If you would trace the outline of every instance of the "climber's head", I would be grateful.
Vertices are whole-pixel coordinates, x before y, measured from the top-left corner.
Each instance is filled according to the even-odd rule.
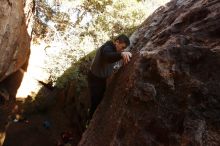
[[[130,41],[128,37],[126,35],[122,34],[118,36],[114,41],[114,43],[116,47],[117,52],[120,52],[126,48],[130,45]]]

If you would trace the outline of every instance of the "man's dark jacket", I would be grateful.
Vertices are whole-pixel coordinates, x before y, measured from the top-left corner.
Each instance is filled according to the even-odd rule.
[[[90,69],[93,75],[100,78],[106,78],[112,74],[115,63],[116,62],[120,60],[122,58],[121,53],[116,51],[116,48],[113,42],[112,41],[108,41],[97,50],[95,58],[94,58]]]

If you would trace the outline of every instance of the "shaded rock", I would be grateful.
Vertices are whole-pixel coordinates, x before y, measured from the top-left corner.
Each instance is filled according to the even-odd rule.
[[[138,82],[136,86],[135,86],[133,95],[134,97],[138,97],[141,101],[148,102],[146,101],[153,100],[155,98],[156,94],[156,90],[154,86],[154,85],[147,83],[139,82],[139,84]]]
[[[89,126],[83,135],[81,140],[78,146],[88,146],[92,145],[99,146],[144,146],[218,146],[220,143],[220,128],[219,124],[220,120],[219,116],[220,110],[220,56],[219,52],[220,40],[220,18],[220,0],[173,0],[164,7],[158,8],[140,27],[132,36],[132,45],[131,45],[133,56],[131,62],[126,66],[120,69],[118,73],[114,76],[105,95],[104,99],[97,109]]]
[[[6,89],[2,88],[2,90],[0,87],[0,97],[2,98],[6,101],[10,100],[9,99],[9,94]]]

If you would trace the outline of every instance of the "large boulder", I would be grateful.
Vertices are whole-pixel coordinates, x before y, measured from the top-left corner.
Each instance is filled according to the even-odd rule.
[[[103,100],[96,111],[92,119],[88,128],[83,135],[81,140],[78,146],[218,146],[220,143],[220,128],[219,124],[220,120],[220,42],[220,0],[173,0],[164,6],[158,9],[149,17],[131,37],[132,43],[131,48],[133,53],[133,57],[130,63],[122,68],[114,77],[110,84]]]
[[[13,73],[17,71],[27,62],[30,52],[30,47],[31,29],[29,29],[29,35],[27,31],[27,25],[28,27],[30,21],[30,17],[32,16],[34,8],[33,4],[33,0],[1,0],[0,3],[0,55],[1,53],[0,62],[0,81],[4,80],[7,77]],[[32,4],[31,9],[30,7],[30,3]],[[28,9],[24,9],[25,6]],[[24,10],[25,10],[26,14],[25,16]]]

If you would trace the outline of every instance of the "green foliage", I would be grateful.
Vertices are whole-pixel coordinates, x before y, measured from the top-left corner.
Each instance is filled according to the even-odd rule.
[[[77,62],[75,63],[69,68],[64,72],[62,76],[58,77],[56,84],[56,87],[60,88],[64,88],[69,82],[72,82],[77,83],[77,91],[79,92],[81,88],[85,87],[87,84],[87,73],[88,73],[92,58],[95,56],[95,51],[92,51],[92,52],[82,58]]]
[[[36,0],[36,9],[35,22],[33,28],[33,37],[35,42],[37,42],[40,40],[41,40],[46,37],[49,32],[48,22],[51,21],[56,23],[56,27],[58,31],[65,31],[68,26],[72,24],[70,22],[70,18],[69,14],[62,12],[57,11],[50,6],[45,0]],[[53,35],[53,34],[49,36],[52,37]]]
[[[115,0],[113,1],[105,0],[107,1],[102,1],[102,6],[101,8],[97,7],[101,5],[99,0],[94,0],[92,1],[86,1],[85,5],[82,7],[85,8],[81,11],[85,11],[91,15],[93,19],[85,26],[83,27],[85,28],[83,32],[81,32],[82,40],[85,35],[85,34],[90,35],[93,37],[93,41],[98,45],[99,45],[105,41],[110,38],[113,38],[119,34],[124,33],[130,35],[136,28],[146,17],[147,13],[143,7],[143,3],[141,2],[137,2],[136,0],[124,1]],[[90,9],[95,9],[91,11]]]
[[[83,7],[85,11],[93,13],[101,13],[99,12],[103,13],[105,10],[107,5],[110,5],[114,2],[111,0],[91,0],[87,1],[84,1],[83,5],[82,3],[82,9]]]
[[[47,25],[38,19],[35,19],[35,22],[33,26],[33,32],[36,38],[41,39],[42,39],[46,36],[47,30]]]

